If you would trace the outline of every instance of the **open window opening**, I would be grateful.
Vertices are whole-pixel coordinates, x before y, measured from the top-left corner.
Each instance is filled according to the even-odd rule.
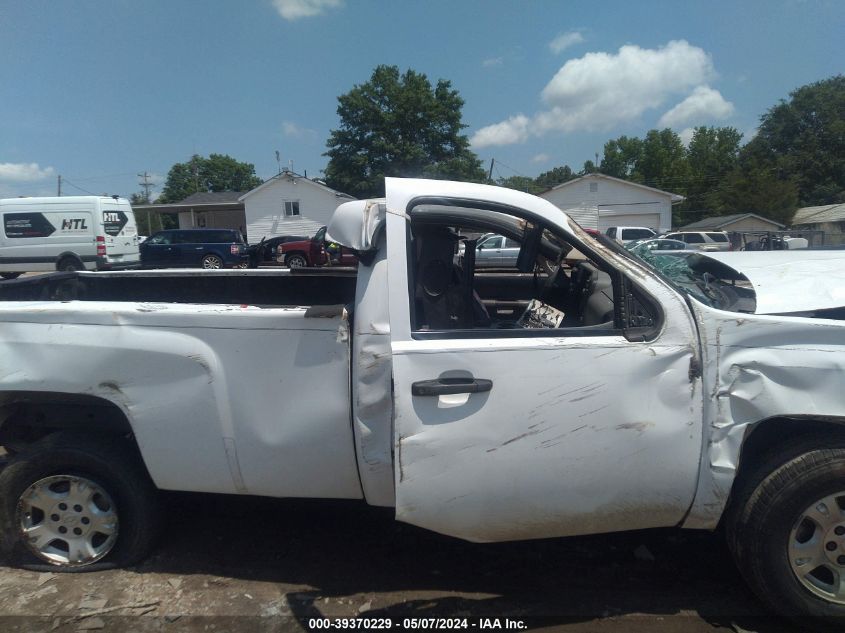
[[[619,335],[631,310],[630,298],[617,272],[596,257],[581,251],[573,239],[540,221],[520,214],[519,210],[492,209],[462,201],[452,206],[442,201],[419,202],[409,210],[409,274],[412,328],[416,338],[498,337],[507,336],[579,336]],[[649,321],[648,306],[638,304],[638,324]]]

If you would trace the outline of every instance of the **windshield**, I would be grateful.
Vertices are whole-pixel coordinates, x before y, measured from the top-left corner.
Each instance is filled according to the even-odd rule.
[[[753,313],[756,306],[755,295],[746,278],[741,275],[723,275],[713,274],[721,270],[728,270],[714,262],[712,266],[708,266],[706,256],[695,251],[676,250],[669,254],[665,252],[657,253],[648,247],[646,243],[629,249],[629,253],[660,274],[680,291],[711,307],[724,310]]]

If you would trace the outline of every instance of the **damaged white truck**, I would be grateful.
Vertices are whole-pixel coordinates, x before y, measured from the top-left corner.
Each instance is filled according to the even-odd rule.
[[[596,241],[546,200],[503,188],[441,181],[386,179],[386,200],[349,202],[339,207],[327,231],[333,241],[357,251],[359,270],[63,273],[0,283],[0,443],[10,455],[0,475],[0,537],[6,561],[63,570],[133,564],[150,552],[159,522],[156,491],[171,490],[287,497],[362,499],[370,504],[395,507],[396,519],[473,542],[530,539],[669,526],[712,530],[723,524],[739,566],[760,597],[781,613],[832,618],[845,615],[845,258],[834,252],[776,261],[718,253],[649,264],[607,241]],[[521,245],[516,268],[475,270],[474,253],[479,235],[499,234]]]

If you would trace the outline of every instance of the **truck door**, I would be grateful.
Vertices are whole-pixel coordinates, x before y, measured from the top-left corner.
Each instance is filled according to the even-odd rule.
[[[447,297],[454,279],[448,247],[436,258],[422,236],[437,235],[440,240],[463,219],[432,228],[430,217],[445,218],[452,203],[458,217],[470,205],[476,221],[484,210],[501,217],[504,209],[513,208],[515,193],[502,190],[503,200],[493,200],[490,189],[457,183],[387,179],[388,283],[394,394],[394,468],[397,519],[467,540],[494,541],[549,537],[675,525],[684,517],[694,494],[701,448],[701,381],[690,377],[691,362],[697,353],[696,331],[685,303],[673,289],[638,272],[637,301],[646,301],[658,320],[645,341],[627,339],[617,310],[609,323],[574,323],[580,315],[568,314],[558,327],[536,329],[476,316],[448,315],[440,321],[426,315],[427,305],[438,292]],[[519,194],[517,216],[545,218],[565,235],[569,228],[563,213],[542,199]],[[573,302],[588,317],[607,297],[586,295]],[[582,283],[594,266],[586,262],[566,283]],[[416,218],[424,219],[432,208],[424,231],[417,229]]]

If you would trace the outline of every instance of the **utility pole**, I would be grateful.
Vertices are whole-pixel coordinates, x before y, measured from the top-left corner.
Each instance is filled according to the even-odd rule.
[[[278,174],[281,174],[280,154],[279,150],[275,150],[275,154],[277,162],[278,170]]]
[[[490,166],[488,174],[488,180],[490,181],[492,180],[492,176],[494,164],[494,158],[491,158]]]
[[[57,196],[61,198],[62,192],[62,176],[58,174],[58,179]]]
[[[139,178],[143,178],[143,182],[138,183],[144,190],[144,198],[146,203],[149,204],[151,200],[150,197],[150,190],[154,184],[150,180],[150,174],[146,171],[142,174],[137,174]]]

